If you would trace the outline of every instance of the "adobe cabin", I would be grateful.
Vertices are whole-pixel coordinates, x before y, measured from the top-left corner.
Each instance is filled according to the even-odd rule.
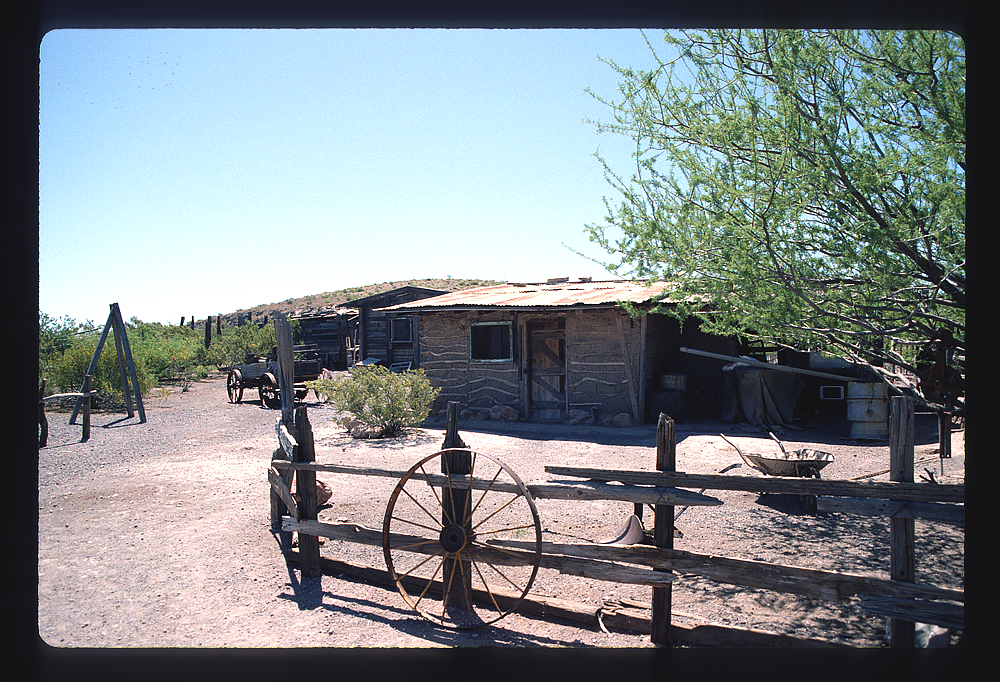
[[[449,401],[458,401],[462,407],[486,412],[498,404],[516,409],[520,417],[533,421],[617,424],[654,422],[660,411],[654,404],[667,394],[684,396],[662,411],[684,420],[691,416],[718,417],[723,361],[680,352],[683,346],[729,355],[737,350],[736,340],[703,334],[693,318],[681,326],[675,318],[660,313],[631,318],[618,303],[626,300],[641,308],[652,308],[651,300],[669,284],[620,281],[560,280],[539,284],[505,284],[471,289],[399,304],[377,311],[391,321],[409,318],[417,323],[411,332],[418,343],[414,366],[424,370],[434,387],[442,389],[435,410],[444,409]]]
[[[330,310],[294,314],[292,318],[298,320],[300,324],[299,343],[303,345],[315,345],[323,361],[323,368],[342,370],[354,363],[348,353],[353,341],[357,337],[358,315],[356,311],[343,308],[335,308]]]
[[[406,367],[415,365],[418,341],[414,318],[404,314],[396,315],[390,325],[388,315],[380,309],[433,297],[446,293],[442,290],[410,286],[406,286],[347,302],[342,305],[359,311],[357,345],[360,349],[359,360],[368,363],[376,363],[388,366],[398,365]]]

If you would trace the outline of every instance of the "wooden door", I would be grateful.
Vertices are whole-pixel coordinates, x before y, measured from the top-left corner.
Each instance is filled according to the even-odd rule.
[[[567,405],[566,390],[566,363],[565,320],[559,319],[533,321],[527,323],[529,419],[536,421],[565,421]]]

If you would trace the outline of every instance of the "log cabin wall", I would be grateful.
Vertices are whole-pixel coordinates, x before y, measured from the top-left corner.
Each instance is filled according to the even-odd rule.
[[[403,287],[361,299],[350,301],[344,305],[357,309],[359,313],[358,345],[361,349],[361,360],[374,359],[386,365],[409,362],[416,366],[419,355],[418,342],[419,336],[417,316],[405,313],[387,313],[379,309],[399,304],[429,298],[446,292],[416,287]],[[398,319],[394,329],[393,318]],[[408,332],[403,333],[405,327],[409,328]]]
[[[327,315],[310,315],[297,317],[300,325],[300,343],[307,345],[316,345],[323,360],[324,366],[329,369],[340,370],[346,369],[348,364],[346,348],[348,339],[355,339],[357,334],[357,315],[336,313]]]

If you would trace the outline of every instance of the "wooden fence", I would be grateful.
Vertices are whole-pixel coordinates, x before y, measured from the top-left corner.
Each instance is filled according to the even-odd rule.
[[[782,477],[732,477],[674,472],[674,423],[662,414],[657,429],[657,472],[545,466],[546,473],[589,480],[526,485],[534,499],[613,500],[655,505],[654,545],[616,545],[542,543],[541,567],[592,579],[649,586],[653,589],[651,614],[639,604],[625,604],[614,612],[582,614],[608,625],[647,629],[653,642],[667,645],[673,639],[694,639],[692,631],[671,622],[670,597],[672,571],[702,576],[712,581],[833,601],[861,597],[861,609],[893,618],[891,646],[906,647],[914,644],[914,620],[961,630],[964,622],[964,591],[915,583],[913,522],[920,518],[964,526],[964,485],[930,485],[913,482],[912,404],[900,399],[893,412],[905,423],[909,406],[909,436],[899,432],[900,423],[894,425],[890,448],[893,481],[885,482],[858,482]],[[676,550],[672,549],[674,505],[721,505],[721,501],[685,488],[735,490],[817,496],[819,509],[891,517],[892,576],[878,578]],[[303,576],[318,576],[325,570],[351,573],[392,586],[387,572],[320,557],[318,537],[380,547],[387,540],[381,531],[350,523],[327,523],[316,520],[315,475],[320,472],[401,478],[407,472],[316,462],[306,407],[298,407],[290,424],[280,418],[276,425],[279,447],[275,450],[269,472],[272,527],[298,534],[299,550],[288,557],[298,561]],[[519,611],[580,618],[575,606],[551,599],[528,599],[520,604]],[[784,636],[753,638],[742,632],[743,643],[792,644],[796,638]],[[513,551],[530,549],[529,542],[506,541],[503,545]],[[709,632],[707,641],[733,643]],[[472,480],[470,488],[489,486],[488,482]],[[288,485],[295,477],[298,502]],[[705,643],[705,628],[700,629],[701,642]],[[514,599],[509,593],[499,598]]]

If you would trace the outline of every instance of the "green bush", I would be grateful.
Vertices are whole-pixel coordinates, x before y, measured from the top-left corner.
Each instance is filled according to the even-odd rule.
[[[273,321],[261,326],[251,323],[241,326],[224,328],[221,334],[213,334],[210,349],[205,349],[202,343],[203,354],[198,360],[203,364],[214,365],[220,367],[230,367],[243,363],[247,354],[265,356],[271,352],[276,345],[276,340]],[[292,330],[294,335],[298,323],[297,321],[291,321]]]
[[[394,373],[381,366],[372,366],[351,368],[349,377],[341,379],[323,379],[307,382],[308,387],[326,396],[328,401],[340,410],[349,413],[358,422],[375,434],[385,437],[394,437],[406,428],[420,425],[429,414],[430,407],[440,391],[432,387],[423,370],[411,370],[401,373]]]
[[[62,392],[73,392],[81,390],[85,376],[93,357],[99,337],[95,335],[75,339],[52,368],[52,383]],[[112,333],[110,333],[103,349],[94,374],[91,389],[98,391],[97,398],[99,403],[115,406],[124,404],[121,376]],[[145,395],[157,382],[140,357],[133,356],[140,395]],[[128,383],[131,389],[131,376]]]

